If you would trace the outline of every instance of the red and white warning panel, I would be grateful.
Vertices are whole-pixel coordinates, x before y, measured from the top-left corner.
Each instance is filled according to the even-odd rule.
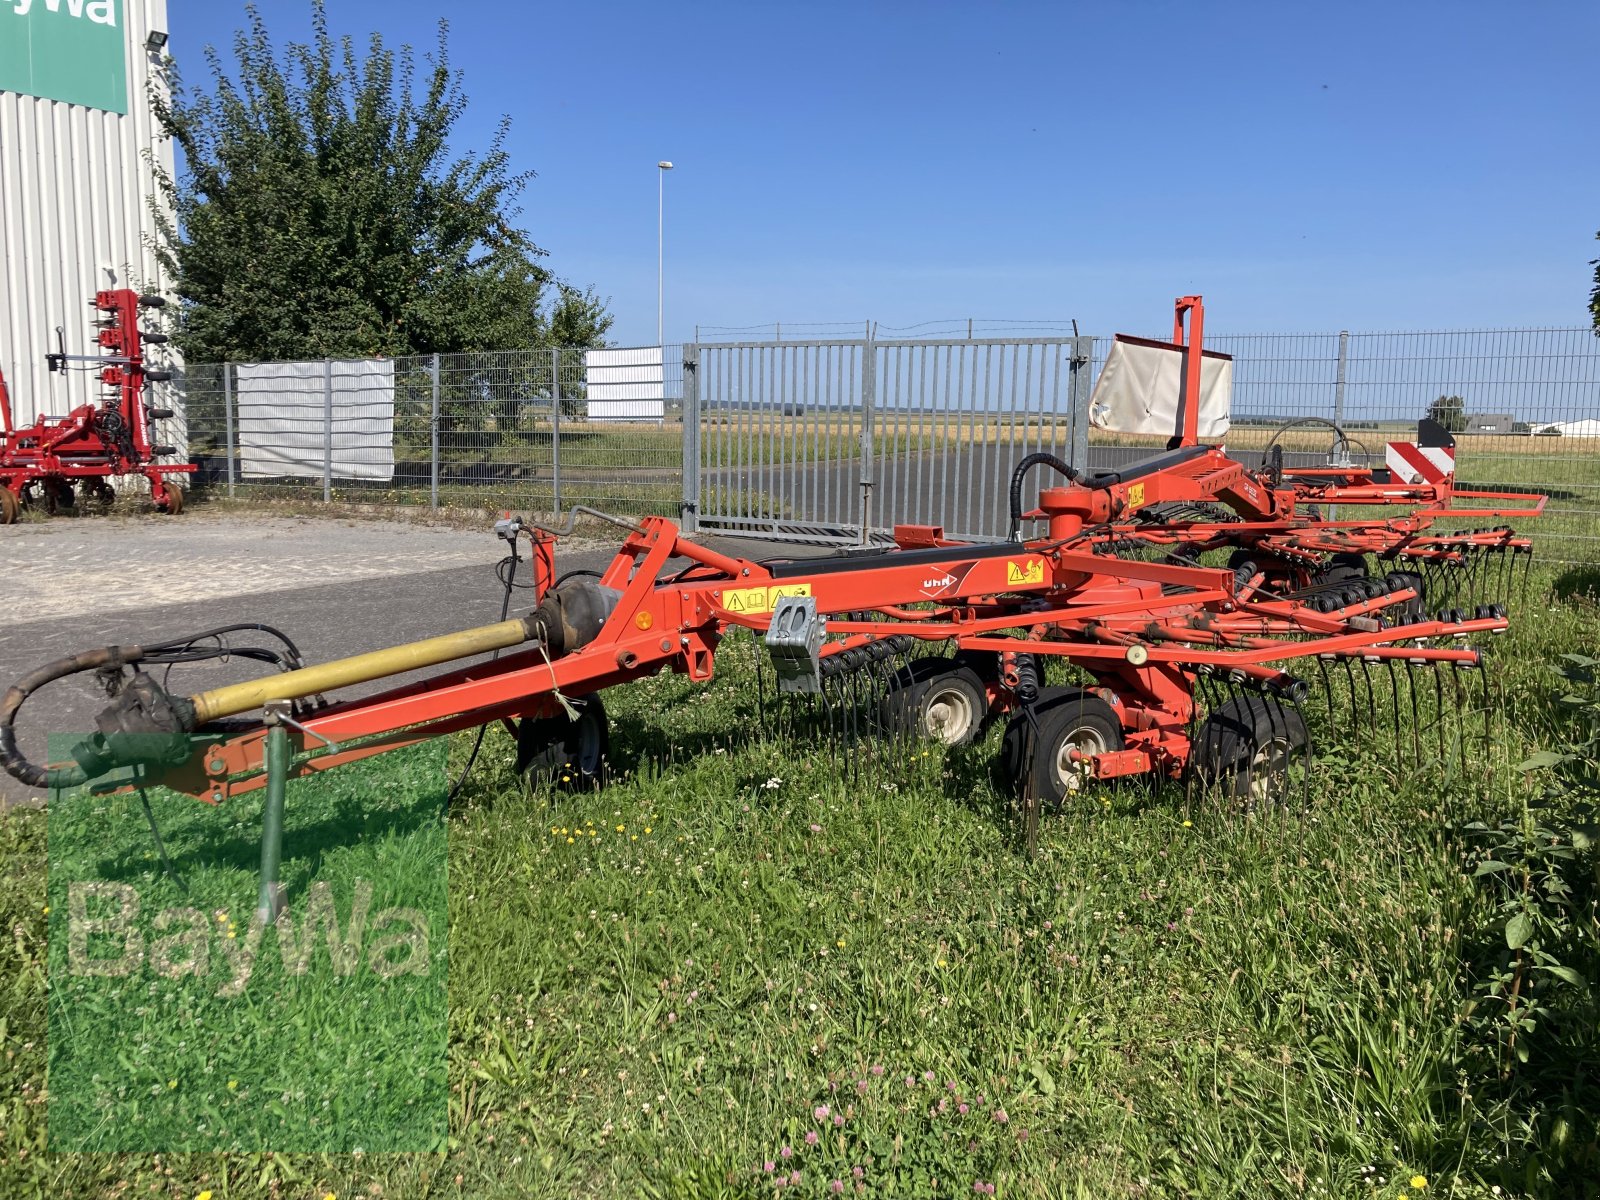
[[[1455,446],[1427,446],[1412,442],[1389,442],[1386,446],[1386,465],[1396,480],[1409,484],[1432,484],[1443,483],[1453,475],[1455,470]]]

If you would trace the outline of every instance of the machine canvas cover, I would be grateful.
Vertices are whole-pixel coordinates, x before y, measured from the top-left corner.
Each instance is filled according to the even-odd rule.
[[[1183,388],[1184,348],[1165,342],[1115,335],[1091,397],[1090,425],[1117,433],[1171,436],[1183,430],[1179,409]],[[1217,442],[1224,438],[1229,430],[1232,386],[1232,357],[1225,354],[1206,350],[1202,353],[1198,437],[1203,441]]]

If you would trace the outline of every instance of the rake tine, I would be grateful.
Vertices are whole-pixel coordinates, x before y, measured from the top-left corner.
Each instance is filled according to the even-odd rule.
[[[1281,738],[1286,741],[1287,724],[1283,714],[1282,703],[1276,696],[1264,693],[1258,693],[1263,699],[1267,712],[1270,730],[1274,740]],[[1269,777],[1266,796],[1269,809],[1277,798],[1275,794],[1274,783]],[[1283,792],[1286,797],[1288,784],[1287,775],[1287,756],[1285,756],[1285,777],[1282,781]]]
[[[1401,746],[1402,736],[1402,728],[1399,695],[1399,685],[1395,669],[1395,660],[1387,657],[1384,661],[1388,672],[1390,684],[1391,710],[1393,719],[1394,737],[1397,755]]]
[[[1421,754],[1421,723],[1415,676],[1415,669],[1410,660],[1406,660],[1405,665],[1412,718],[1412,741],[1415,760],[1420,766],[1422,761]]]
[[[1445,715],[1446,711],[1443,701],[1443,691],[1440,671],[1435,667],[1433,674],[1435,686],[1435,697],[1438,715],[1436,726],[1438,730],[1440,758],[1441,765],[1447,758],[1447,752],[1445,744]]]
[[[1455,741],[1458,752],[1458,763],[1463,779],[1466,775],[1467,767],[1465,753],[1465,733],[1467,728],[1469,695],[1464,694],[1459,665],[1452,662],[1450,666],[1453,692],[1456,711],[1461,714],[1461,726]]]
[[[1317,655],[1316,661],[1322,684],[1329,731],[1331,736],[1336,736],[1337,731],[1333,704],[1332,685],[1327,668],[1327,660],[1321,655]]]
[[[1354,669],[1350,656],[1345,655],[1340,660],[1344,668],[1349,698],[1349,705],[1352,718],[1351,724],[1355,748],[1358,756],[1362,747],[1361,726],[1357,701],[1357,688],[1354,677]]]
[[[1376,738],[1376,714],[1377,710],[1376,699],[1371,676],[1370,666],[1363,656],[1360,660],[1361,671],[1366,688],[1367,696],[1367,717],[1370,728]]]

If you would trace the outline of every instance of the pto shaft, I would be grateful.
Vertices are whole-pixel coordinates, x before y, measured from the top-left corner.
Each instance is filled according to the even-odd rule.
[[[517,618],[236,684],[209,690],[192,696],[196,725],[254,710],[270,701],[298,699],[328,691],[521,644],[537,634],[531,618]]]

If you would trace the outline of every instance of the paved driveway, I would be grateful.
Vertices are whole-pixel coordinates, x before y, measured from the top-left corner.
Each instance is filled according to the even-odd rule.
[[[80,650],[115,644],[167,640],[230,622],[259,621],[276,626],[294,638],[309,663],[355,654],[498,620],[503,590],[493,571],[505,547],[488,529],[468,530],[379,521],[322,518],[215,516],[197,508],[175,520],[154,516],[67,518],[0,529],[0,689],[35,667]],[[29,700],[18,726],[22,746],[36,760],[42,757],[46,734],[87,732],[106,700],[85,677],[50,686]],[[591,525],[599,531],[559,552],[557,569],[598,568],[610,560],[622,533]],[[263,668],[251,662],[222,662],[175,668],[185,693],[256,676]],[[743,539],[715,539],[718,549],[750,558],[818,552]],[[0,802],[37,802],[40,795],[0,774]],[[388,681],[340,693],[349,696],[390,686]],[[528,593],[518,593],[512,611],[526,611]]]

